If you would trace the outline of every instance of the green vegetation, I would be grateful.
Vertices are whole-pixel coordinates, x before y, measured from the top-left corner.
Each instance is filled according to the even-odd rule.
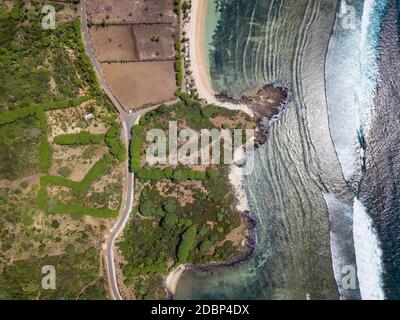
[[[187,261],[189,256],[190,250],[192,250],[194,246],[196,238],[197,233],[197,229],[195,225],[192,225],[183,233],[182,238],[180,243],[179,243],[177,256],[178,258],[177,264],[185,264]]]
[[[175,0],[174,3],[174,12],[178,15],[180,11],[181,7],[181,0]]]
[[[122,266],[126,284],[132,287],[139,299],[163,298],[162,278],[176,266],[183,263],[200,264],[231,260],[240,252],[239,244],[226,241],[226,237],[232,230],[240,225],[240,216],[235,207],[235,198],[228,179],[229,167],[224,165],[209,166],[208,168],[192,166],[186,167],[181,165],[174,167],[159,165],[155,167],[141,166],[141,160],[149,143],[146,144],[146,132],[155,128],[168,132],[169,121],[178,121],[178,128],[189,127],[195,130],[221,128],[223,122],[217,128],[213,122],[217,117],[229,119],[229,129],[234,129],[242,125],[238,119],[239,113],[210,105],[204,107],[193,97],[185,93],[179,92],[180,102],[172,106],[163,105],[141,118],[140,124],[133,128],[130,149],[131,170],[137,173],[136,192],[141,192],[132,220],[126,228],[123,242],[118,244],[128,264]],[[241,119],[249,120],[244,114]]]
[[[49,201],[47,191],[47,186],[50,185],[60,186],[69,188],[77,194],[86,194],[91,185],[105,173],[112,161],[112,157],[107,154],[101,159],[91,168],[82,181],[78,182],[72,181],[65,178],[69,173],[63,170],[60,173],[63,177],[45,175],[41,177],[40,184],[40,188],[37,198],[37,204],[39,208],[54,214],[70,214],[74,216],[87,215],[98,217],[114,217],[118,215],[115,210],[103,209],[95,209],[85,208],[72,204],[67,205],[58,203],[49,207]],[[97,135],[86,132],[82,132],[77,134],[68,134],[55,137],[54,142],[61,145],[70,145],[99,144],[103,138],[108,147],[110,154],[120,161],[126,160],[125,151],[125,147],[119,138],[119,134],[121,127],[117,122],[112,121],[111,126],[105,135]],[[50,145],[47,138],[47,124],[46,117],[43,110],[39,109],[36,113],[42,130],[45,133],[39,146],[39,153],[40,165],[42,172],[46,173],[52,164],[50,160],[52,152]],[[46,110],[55,110],[58,108],[65,108],[79,102],[86,101],[87,97],[73,100],[66,103],[56,103],[47,105]]]
[[[45,173],[47,172],[51,165],[51,155],[52,153],[51,148],[48,142],[47,133],[47,122],[45,114],[45,111],[64,109],[76,106],[88,100],[90,97],[80,97],[80,98],[69,100],[64,102],[58,101],[41,105],[33,105],[29,107],[19,109],[12,111],[0,113],[0,127],[7,125],[15,125],[15,123],[33,116],[37,117],[38,123],[38,127],[41,131],[41,139],[38,145],[38,154],[41,171]],[[9,174],[5,174],[6,177],[10,175]]]
[[[114,121],[112,123],[110,128],[105,135],[105,141],[113,157],[121,161],[125,161],[126,159],[126,148],[124,143],[119,139],[121,127],[118,123]]]
[[[65,187],[69,188],[77,195],[81,196],[86,194],[93,183],[105,174],[113,160],[112,155],[121,161],[124,159],[125,149],[123,144],[118,137],[121,126],[113,121],[110,128],[105,135],[104,139],[109,148],[110,155],[106,154],[103,158],[96,162],[85,176],[82,181],[78,182],[64,178],[69,175],[68,169],[64,168],[60,173],[63,177],[46,175],[42,176],[40,180],[40,189],[37,196],[37,206],[41,209],[54,214],[69,214],[74,216],[89,215],[97,217],[115,217],[118,215],[117,211],[104,208],[102,209],[94,209],[86,208],[70,203],[71,204],[56,203],[48,198],[47,187],[50,185]],[[104,135],[94,135],[87,132],[82,132],[78,134],[61,135],[54,138],[55,142],[62,145],[79,145],[91,143],[94,144],[99,144]],[[49,145],[50,152],[51,154],[51,149]]]
[[[204,181],[206,178],[206,174],[203,172],[184,168],[180,168],[174,169],[167,167],[163,169],[151,168],[142,168],[137,172],[137,176],[140,180],[147,181],[145,180],[153,181],[168,180],[172,180],[178,183],[188,180],[194,181],[197,180]]]
[[[22,109],[12,112],[6,112],[0,113],[0,125],[11,124],[19,120],[25,119],[36,114],[37,110],[35,107],[29,107]]]
[[[83,132],[90,124],[75,116],[88,109],[97,115],[92,126],[110,125],[116,118],[113,108],[102,93],[89,60],[85,53],[80,31],[78,0],[50,1],[56,7],[58,18],[56,30],[44,30],[41,26],[43,2],[14,0],[11,12],[6,11],[8,4],[0,3],[0,151],[0,271],[1,299],[105,299],[107,295],[105,281],[99,262],[98,239],[101,239],[108,225],[107,219],[93,219],[89,225],[81,218],[83,214],[101,218],[116,217],[120,203],[121,183],[118,174],[120,167],[110,154],[92,166],[95,154],[92,147],[105,148],[104,135],[84,135],[56,138],[61,144],[74,146],[70,153],[65,146],[53,148],[48,136],[58,131],[66,132],[69,127],[80,128]],[[57,183],[70,185],[66,178],[72,176],[72,168],[76,169],[75,160],[86,167],[93,166],[81,182],[72,183],[72,189],[49,184],[52,179],[60,178]],[[41,285],[42,275],[41,266],[55,265],[57,274],[57,290],[42,290]],[[58,173],[61,177],[50,177],[49,171]],[[61,110],[77,107],[73,112]],[[97,144],[81,147],[86,142]],[[61,213],[64,217],[55,217]],[[74,170],[74,175],[81,172]]]
[[[29,50],[29,56],[38,58],[42,56],[43,49],[42,45],[49,46],[49,39],[54,40],[51,49],[65,58],[60,52],[65,52],[65,45],[79,53],[79,59],[75,59],[73,63],[67,63],[67,65],[78,65],[78,69],[71,70],[54,68],[61,73],[52,75],[54,79],[68,78],[69,73],[81,75],[80,80],[71,82],[83,87],[95,88],[91,93],[100,94],[96,77],[89,60],[85,53],[80,31],[80,21],[76,20],[69,24],[60,24],[59,29],[59,35],[44,30],[40,27],[38,10],[34,10],[28,14],[22,11],[22,1],[14,1],[14,6],[10,16],[3,15],[0,24],[7,31],[12,31],[18,26],[18,33],[29,39],[29,43],[19,40],[19,50],[17,51],[11,46],[2,48],[4,54],[0,60],[0,65],[5,66],[12,61],[7,59],[14,53],[13,59],[25,61],[18,65],[21,69],[26,61],[32,67],[33,60],[24,60],[23,55],[24,50]],[[64,100],[49,101],[50,97],[47,90],[40,91],[39,88],[33,87],[28,90],[26,84],[22,93],[17,92],[10,100],[3,100],[10,111],[0,112],[0,122],[1,130],[8,125],[20,127],[19,122],[35,117],[39,122],[31,121],[41,132],[40,139],[36,142],[39,166],[42,173],[47,173],[51,165],[52,150],[47,137],[47,121],[45,112],[55,110],[66,109],[77,106],[91,99],[87,96]],[[50,183],[56,185],[69,187],[76,192],[86,192],[92,183],[104,173],[111,160],[110,156],[106,156],[96,163],[81,182],[77,183],[60,177],[45,176],[41,177],[41,187],[38,197],[39,208],[47,208],[46,186]],[[104,135],[96,135],[85,132],[77,134],[61,135],[54,138],[55,144],[66,145],[100,144]],[[114,122],[104,138],[110,149],[110,153],[119,160],[125,159],[124,144],[117,138],[120,128],[118,124]],[[19,72],[13,73],[13,67],[10,66],[7,75],[13,77],[11,83],[18,87],[17,82],[27,81],[27,74]],[[30,20],[35,27],[20,27],[21,19]],[[32,86],[39,82],[48,84],[49,80],[40,77],[37,81],[33,79],[28,83]],[[3,31],[0,35],[1,39],[13,36]],[[3,174],[7,178],[12,178],[18,176],[15,174]],[[0,86],[0,93],[8,92],[6,88]],[[65,176],[70,175],[62,169],[59,173]],[[65,96],[70,95],[72,91],[63,91]],[[28,75],[34,74],[31,67]],[[58,100],[64,95],[58,93]],[[15,52],[22,55],[15,57]],[[62,45],[63,51],[58,50]],[[18,102],[11,105],[10,102]],[[24,104],[28,104],[27,108]]]
[[[108,209],[97,209],[85,208],[73,205],[74,204],[69,204],[57,203],[57,204],[49,209],[50,213],[64,215],[69,215],[73,216],[78,217],[86,215],[95,217],[104,218],[114,218],[118,216],[119,212]]]
[[[84,193],[88,190],[92,183],[104,174],[108,166],[112,160],[111,156],[107,154],[101,159],[91,168],[82,181],[78,182],[68,180],[62,177],[54,176],[44,176],[40,179],[43,183],[66,187],[71,189],[78,193]]]
[[[40,168],[42,172],[43,173],[47,173],[51,165],[51,159],[52,151],[48,141],[47,134],[48,133],[47,122],[45,113],[43,109],[38,109],[36,113],[36,117],[38,118],[42,135],[42,136],[39,147],[39,158]]]
[[[38,120],[34,117],[30,117],[11,124],[13,125],[4,125],[0,126],[0,179],[14,180],[35,174],[39,172],[38,147],[41,141],[43,134],[40,129]]]
[[[62,167],[58,169],[57,173],[63,177],[65,178],[70,176],[72,172],[72,170],[70,168],[66,167]]]
[[[175,48],[176,52],[175,63],[176,79],[177,85],[180,89],[182,87],[184,80],[184,74],[183,61],[182,48],[181,39],[177,38],[175,42]]]
[[[190,12],[191,8],[191,3],[185,0],[182,3],[182,10],[184,19],[186,19],[188,16]]]
[[[78,145],[99,144],[104,139],[104,135],[100,134],[92,134],[88,132],[82,132],[74,134],[65,134],[57,136],[53,139],[55,144],[64,145]]]
[[[42,112],[55,110],[66,109],[77,106],[89,100],[91,98],[87,96],[65,101],[57,101],[39,105],[33,105],[16,110],[0,113],[0,125],[11,124],[19,120],[25,119],[31,116],[37,115]]]
[[[79,58],[80,68],[85,71],[84,73],[85,79],[91,86],[94,92],[98,95],[102,95],[103,93],[102,89],[101,89],[96,76],[95,72],[92,67],[90,59],[86,54],[83,41],[81,34],[81,27],[80,20],[78,19],[73,22],[73,27],[74,29],[78,47],[77,50],[79,53]]]
[[[95,181],[105,174],[112,161],[112,157],[107,153],[103,158],[98,161],[89,171],[85,176],[83,180],[79,182],[69,180],[62,177],[45,175],[47,176],[42,176],[40,183],[40,189],[37,198],[37,204],[39,208],[53,214],[68,214],[74,216],[90,215],[95,217],[110,218],[118,216],[118,211],[112,210],[106,208],[98,209],[85,208],[72,203],[66,204],[53,201],[48,198],[47,189],[47,185],[52,185],[66,187],[72,190],[77,195],[80,197],[88,192],[88,190]]]
[[[78,252],[71,248],[67,253],[56,256],[34,257],[28,260],[14,262],[13,265],[5,267],[0,278],[0,286],[2,289],[0,293],[0,300],[10,299],[11,300],[30,300],[39,299],[48,300],[103,299],[107,297],[106,286],[105,279],[99,276],[99,252],[93,249],[90,249],[82,252]],[[42,278],[46,275],[42,273],[42,267],[46,265],[50,265],[55,267],[56,273],[56,290],[44,290],[41,284]]]
[[[135,173],[139,172],[140,168],[140,161],[142,142],[142,137],[143,129],[141,125],[134,125],[131,130],[131,134],[132,138],[130,142],[129,152],[130,154],[130,170]]]
[[[94,78],[89,75],[93,72],[90,65],[86,65],[83,61],[82,46],[79,35],[76,31],[76,26],[79,26],[79,21],[63,23],[58,23],[56,30],[44,30],[41,26],[42,15],[41,11],[43,4],[33,1],[31,10],[22,10],[23,1],[14,1],[12,13],[2,12],[0,20],[0,41],[2,45],[0,51],[0,107],[10,110],[15,110],[36,104],[44,104],[54,100],[55,92],[59,101],[64,101],[69,98],[78,96],[81,89],[89,88],[90,95],[96,95],[95,85]],[[77,59],[72,53],[79,52],[81,56]],[[50,82],[54,82],[54,90],[49,87]]]

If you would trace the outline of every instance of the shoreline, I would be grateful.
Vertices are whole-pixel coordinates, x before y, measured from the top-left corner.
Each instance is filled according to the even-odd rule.
[[[167,291],[167,296],[172,296],[175,294],[177,285],[181,276],[186,269],[188,269],[188,265],[184,264],[179,266],[171,272],[168,275],[165,280],[164,285]]]
[[[241,263],[249,258],[253,253],[255,249],[256,245],[258,241],[257,236],[257,227],[255,219],[251,216],[249,211],[245,211],[240,214],[245,224],[245,228],[244,239],[242,240],[242,244],[243,249],[239,255],[230,260],[219,262],[213,262],[204,264],[196,265],[185,264],[179,266],[169,273],[165,279],[164,284],[167,299],[173,299],[174,295],[175,295],[177,286],[181,277],[185,271],[194,270],[203,271],[205,272],[215,270],[219,268],[223,268],[232,267]]]
[[[190,22],[185,24],[183,28],[189,39],[189,47],[190,67],[197,91],[201,99],[205,100],[209,103],[224,107],[228,109],[241,111],[247,114],[251,117],[255,117],[253,111],[246,105],[224,102],[217,99],[211,85],[211,80],[207,71],[207,65],[204,58],[205,47],[204,49],[205,30],[204,26],[207,12],[207,8],[210,0],[191,0],[192,6],[190,14]]]
[[[232,110],[242,111],[252,118],[255,116],[253,112],[248,106],[221,101],[216,97],[211,85],[211,81],[207,71],[207,68],[203,53],[205,52],[204,47],[205,30],[204,26],[209,0],[192,0],[192,8],[190,14],[190,21],[184,24],[183,30],[185,31],[189,39],[189,47],[190,67],[197,91],[201,99],[205,100],[209,103]],[[231,164],[228,178],[233,188],[237,202],[236,207],[240,213],[241,217],[245,224],[245,230],[242,245],[244,249],[239,256],[231,261],[212,263],[204,265],[189,266],[187,264],[179,266],[167,275],[164,283],[167,293],[167,297],[172,298],[176,292],[177,285],[183,273],[187,270],[193,269],[202,270],[209,270],[215,268],[232,266],[245,260],[253,253],[256,242],[256,225],[255,221],[249,214],[250,210],[246,193],[245,192],[243,180],[243,168],[235,163],[243,159],[245,145],[236,150],[234,156],[234,162]]]
[[[189,43],[190,67],[197,91],[201,99],[205,99],[209,103],[224,107],[228,109],[241,111],[253,118],[255,113],[246,105],[237,104],[221,101],[217,99],[211,85],[211,81],[207,71],[207,68],[204,56],[204,48],[205,30],[204,25],[206,17],[207,9],[210,0],[191,0],[192,6],[189,23],[185,24],[184,28],[189,38]],[[238,202],[237,209],[241,212],[249,211],[249,207],[247,197],[244,190],[243,181],[243,168],[240,167],[233,163],[230,169],[229,179],[232,185]],[[236,151],[234,157],[236,162],[243,157],[243,146]]]

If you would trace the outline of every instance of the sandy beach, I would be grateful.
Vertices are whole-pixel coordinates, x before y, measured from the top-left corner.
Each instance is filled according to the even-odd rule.
[[[204,57],[205,47],[204,49],[205,28],[204,26],[207,12],[208,0],[192,0],[192,5],[190,22],[186,24],[184,28],[190,40],[190,55],[192,76],[193,76],[198,93],[200,97],[210,103],[222,106],[228,109],[242,111],[253,117],[254,115],[251,109],[244,105],[229,103],[218,101],[212,88],[211,83],[207,70],[207,64]]]
[[[245,191],[244,183],[243,179],[245,174],[245,170],[251,170],[251,166],[254,164],[250,164],[249,157],[250,153],[254,152],[254,150],[246,150],[246,146],[242,146],[235,151],[234,156],[233,162],[230,167],[230,171],[229,178],[230,182],[234,188],[235,195],[237,199],[237,204],[236,208],[241,212],[249,211],[248,200]],[[235,163],[243,163],[248,162],[248,167],[239,166]],[[254,143],[254,137],[247,142],[250,143]],[[250,155],[254,157],[254,154]]]
[[[254,118],[254,114],[251,109],[244,105],[234,104],[219,101],[215,96],[211,84],[207,69],[207,64],[205,60],[204,53],[205,22],[207,10],[208,0],[192,0],[192,5],[190,22],[185,25],[184,28],[190,40],[190,55],[192,76],[195,82],[196,88],[200,97],[210,103],[233,110],[238,110],[244,112]],[[243,168],[233,163],[230,169],[229,179],[234,189],[235,195],[237,199],[237,208],[241,213],[249,210],[248,203],[243,183]],[[175,294],[177,285],[182,274],[187,269],[187,265],[181,265],[170,273],[165,280],[165,287],[171,294]],[[234,156],[234,162],[240,162],[245,157],[244,147],[236,150]]]
[[[165,286],[167,290],[168,290],[170,294],[175,294],[177,285],[180,277],[187,268],[187,266],[185,265],[181,265],[171,272],[167,277],[165,281]]]

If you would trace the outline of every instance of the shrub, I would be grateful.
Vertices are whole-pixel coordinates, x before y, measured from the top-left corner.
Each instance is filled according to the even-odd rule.
[[[175,172],[174,170],[173,176],[172,176],[175,181],[175,182],[180,183],[188,179],[187,178],[187,177],[184,171],[185,170],[176,170]]]
[[[161,221],[161,227],[167,231],[172,229],[178,224],[179,218],[174,214],[167,214]]]
[[[165,179],[164,172],[162,169],[139,169],[138,173],[137,174],[139,179],[142,180],[159,181]]]
[[[147,199],[140,204],[139,209],[140,213],[144,216],[154,216],[156,213],[157,207],[151,200]]]
[[[85,80],[92,85],[95,94],[99,96],[103,94],[102,90],[99,85],[96,74],[93,69],[91,62],[85,51],[83,40],[81,35],[81,31],[80,26],[81,28],[80,20],[76,18],[73,22],[74,31],[78,41],[79,52],[80,58],[76,61],[81,64],[81,68],[85,71]]]
[[[22,181],[20,184],[20,186],[24,189],[26,189],[28,186],[28,182],[26,181]]]
[[[16,122],[14,121],[21,120],[27,118],[36,114],[36,107],[32,106],[13,111],[12,111],[0,113],[0,125],[10,124]]]
[[[58,221],[54,219],[53,221],[52,219],[51,226],[52,228],[57,229],[59,228],[59,222]]]
[[[84,131],[79,133],[73,134],[65,134],[57,136],[54,139],[54,143],[61,145],[81,145],[94,144],[98,144],[103,140],[104,136],[105,135],[99,134],[93,134]]]
[[[187,180],[198,181],[196,180],[202,181],[206,180],[206,173],[189,169],[178,169],[174,170],[169,167],[163,169],[151,168],[140,168],[137,173],[137,177],[141,180],[158,181],[166,179],[173,179],[176,183],[180,183]]]
[[[188,93],[184,92],[180,92],[179,97],[186,106],[191,106],[192,104],[192,99],[190,95]]]
[[[175,200],[173,199],[169,199],[165,201],[162,206],[163,206],[163,208],[166,212],[171,214],[176,212],[177,206],[177,204]]]
[[[107,153],[104,157],[94,164],[94,165],[89,171],[86,175],[84,179],[77,185],[77,191],[79,192],[86,192],[93,183],[96,180],[106,173],[104,172],[106,171],[109,164],[111,163],[112,159]]]
[[[175,58],[175,66],[176,76],[177,86],[180,87],[182,86],[184,78],[183,69],[183,60],[181,52],[182,48],[181,40],[178,37],[175,42],[176,57]]]
[[[217,177],[218,176],[218,172],[217,171],[212,169],[213,168],[207,168],[206,173],[207,179],[213,179]]]
[[[178,183],[180,183],[186,180],[190,180],[194,181],[198,180],[203,181],[206,179],[206,175],[204,172],[196,171],[188,169],[179,169],[175,170],[173,175],[172,178]]]
[[[66,167],[62,167],[58,169],[57,173],[61,175],[62,177],[66,178],[70,176],[72,172],[72,170]]]
[[[107,145],[109,149],[109,151],[113,157],[121,161],[127,160],[126,159],[126,149],[124,143],[120,140],[119,136],[121,127],[116,121],[112,122],[111,126],[105,135],[105,142]]]
[[[40,126],[42,133],[42,135],[38,151],[39,155],[39,159],[40,167],[42,173],[47,173],[49,168],[51,167],[51,162],[52,150],[50,145],[48,141],[47,132],[48,132],[47,121],[45,113],[43,109],[39,108],[38,108],[36,113],[36,117],[39,121]]]
[[[211,243],[207,238],[206,240],[202,241],[199,247],[200,252],[208,252],[211,248],[212,244]]]
[[[131,130],[131,133],[132,137],[130,143],[129,151],[130,155],[130,168],[131,172],[137,173],[140,169],[140,157],[141,153],[142,139],[141,134],[142,136],[143,128],[139,125],[134,125]]]
[[[202,117],[208,119],[213,117],[217,114],[217,110],[215,106],[211,105],[208,105],[201,109],[201,113]]]
[[[171,167],[167,167],[163,169],[163,174],[166,180],[167,179],[171,179],[173,175],[174,171]]]
[[[47,137],[46,135],[45,137],[43,137],[39,146],[39,155],[40,167],[43,173],[47,173],[49,168],[51,167],[51,160],[52,150],[48,142]]]
[[[176,52],[177,50],[178,55],[181,51],[182,49],[181,42],[181,41],[178,37],[175,41],[175,47],[174,45]]]
[[[197,233],[197,229],[195,225],[192,225],[186,230],[182,236],[181,242],[179,243],[178,248],[177,259],[178,257],[178,264],[184,264],[186,263],[189,256],[190,250],[193,248],[195,241]]]
[[[47,183],[44,178],[45,177],[42,177],[40,183],[40,188],[38,192],[37,199],[37,204],[38,208],[42,210],[47,211],[48,207],[48,203],[47,198],[48,198],[47,189]]]
[[[78,106],[83,103],[91,99],[91,97],[89,96],[83,96],[81,97],[80,97],[64,101],[58,101],[45,104],[36,106],[38,108],[44,111],[50,111],[54,110],[67,109],[69,108]]]
[[[85,208],[77,206],[72,204],[68,204],[58,203],[49,210],[52,214],[59,214],[64,215],[66,214],[74,216],[79,217],[86,215],[102,218],[114,218],[118,216],[118,211],[114,211],[109,209],[99,209]]]
[[[89,188],[93,183],[96,180],[104,174],[106,170],[112,159],[110,155],[106,154],[104,157],[94,164],[92,168],[89,171],[81,182],[77,182],[66,179],[62,177],[54,176],[43,176],[42,181],[47,184],[50,184],[59,186],[63,186],[71,189],[79,193],[86,193]]]
[[[183,70],[183,59],[179,57],[178,57],[175,62],[176,80],[178,88],[179,87],[181,87],[183,83],[184,79]]]

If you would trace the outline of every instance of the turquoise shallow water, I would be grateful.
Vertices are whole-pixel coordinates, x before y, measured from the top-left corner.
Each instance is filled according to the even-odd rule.
[[[207,3],[207,10],[204,28],[205,28],[204,39],[203,38],[204,46],[203,45],[204,50],[203,55],[207,65],[210,69],[210,56],[208,52],[216,50],[216,48],[213,43],[213,37],[217,27],[220,17],[220,13],[217,9],[217,2],[213,0],[209,0]],[[211,81],[211,76],[210,79]]]
[[[232,267],[216,269],[208,272],[196,270],[185,273],[178,285],[176,298],[255,299],[338,299],[339,294],[334,275],[330,247],[329,215],[323,192],[328,192],[336,186],[342,184],[340,167],[336,160],[333,165],[329,159],[336,157],[330,137],[325,103],[324,70],[325,57],[338,5],[338,1],[276,0],[223,0],[217,2],[221,17],[215,30],[212,43],[209,47],[210,71],[213,86],[216,91],[228,91],[233,95],[239,95],[246,90],[277,80],[285,83],[293,90],[293,98],[285,115],[272,129],[268,143],[258,150],[255,159],[256,167],[252,175],[246,177],[245,183],[252,214],[257,222],[257,244],[254,254],[247,260]],[[315,150],[323,150],[320,156]]]

